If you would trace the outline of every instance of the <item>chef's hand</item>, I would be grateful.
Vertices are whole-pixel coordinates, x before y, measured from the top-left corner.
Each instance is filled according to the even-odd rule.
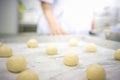
[[[66,35],[67,34],[61,27],[57,26],[53,27],[51,29],[51,34],[54,35]]]
[[[54,14],[53,8],[52,5],[46,2],[42,1],[42,8],[46,19],[48,23],[51,30],[51,34],[54,35],[65,35],[66,33],[59,25],[59,24]]]

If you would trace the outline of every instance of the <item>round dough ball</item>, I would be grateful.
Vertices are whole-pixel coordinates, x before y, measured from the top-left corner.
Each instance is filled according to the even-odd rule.
[[[57,54],[58,51],[56,46],[52,45],[49,45],[46,49],[46,53],[49,55],[53,55]]]
[[[79,60],[79,59],[78,55],[71,53],[64,56],[64,64],[68,66],[76,66],[78,64]]]
[[[28,48],[37,48],[38,46],[38,41],[35,39],[32,39],[28,40],[27,44]]]
[[[70,40],[69,43],[70,46],[77,46],[78,44],[78,40],[74,38]]]
[[[106,73],[103,67],[97,64],[93,64],[89,66],[88,67],[86,71],[86,73],[88,80],[106,80]]]
[[[114,57],[116,60],[120,60],[120,49],[119,49],[115,52]]]
[[[95,44],[94,43],[90,43],[88,44],[87,44],[85,48],[86,52],[96,52],[97,50],[97,48]]]
[[[12,56],[12,49],[8,46],[4,45],[0,47],[0,57],[8,57]]]
[[[13,56],[8,59],[6,64],[8,71],[13,72],[20,72],[26,69],[26,61],[24,57],[19,55],[15,56]]]
[[[26,70],[22,72],[17,76],[16,80],[39,80],[39,79],[38,75],[34,72],[30,70]]]
[[[1,43],[0,41],[0,48],[3,44],[2,41]]]

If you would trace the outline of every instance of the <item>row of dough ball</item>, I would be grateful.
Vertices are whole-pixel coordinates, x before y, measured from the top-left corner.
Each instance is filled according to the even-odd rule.
[[[49,45],[48,47],[47,45],[46,52],[48,55],[54,55],[58,53],[58,50],[56,46],[54,45]],[[88,52],[96,52],[97,49],[95,44],[91,43],[87,45],[86,44],[85,51]]]
[[[27,44],[28,48],[37,48],[39,43],[38,42],[36,39],[32,39],[28,40]],[[70,46],[77,46],[78,44],[78,40],[74,38],[70,40],[69,43]]]
[[[49,55],[53,55],[57,54],[58,51],[56,46],[52,45],[49,45],[46,49],[46,53]],[[93,43],[88,43],[87,45],[86,43],[85,50],[87,52],[96,52],[97,50],[97,46]],[[34,48],[38,47],[38,41],[35,39],[31,39],[27,42],[27,46],[30,48]],[[77,46],[78,44],[78,40],[74,38],[70,40],[69,43],[70,46]],[[115,53],[114,57],[116,60],[120,60],[120,49],[118,49]]]
[[[106,73],[103,67],[97,64],[95,64],[88,66],[88,67],[86,71],[87,79],[90,80],[106,80]],[[68,66],[74,66],[78,65],[79,61],[79,57],[75,54],[68,54],[64,56],[64,64]],[[53,45],[51,45],[47,47],[46,52],[48,55],[53,55],[57,54],[57,50],[58,51],[56,47]],[[86,52],[96,52],[97,50],[97,48],[95,44],[91,43],[89,44],[87,44],[85,48]],[[78,41],[75,39],[73,39],[69,41],[69,45],[72,46],[77,46],[78,45]],[[114,58],[118,60],[120,59],[120,50],[117,50],[115,53],[115,54]]]
[[[96,52],[97,50],[97,48],[95,44],[93,43],[88,43],[87,45],[86,43],[85,50],[87,52]],[[73,46],[78,46],[78,40],[75,38],[74,38],[69,41],[69,45],[75,47]]]
[[[15,55],[17,56],[13,56],[9,58],[8,59],[6,63],[6,68],[7,66],[8,71],[15,73],[17,73],[22,72],[19,74],[18,75],[16,79],[17,80],[39,80],[39,77],[38,76],[34,71],[30,70],[26,70],[27,65],[26,61],[24,57],[19,55]]]
[[[93,65],[89,65],[86,70],[86,75],[88,80],[106,80],[106,72],[104,68],[100,65],[96,64],[91,64]],[[68,54],[64,56],[64,64],[68,66],[74,66],[78,65],[79,61],[79,57],[75,54]]]
[[[8,59],[6,63],[7,70],[14,73],[22,72],[19,74],[18,75],[16,79],[17,80],[39,80],[39,77],[38,76],[34,71],[30,70],[25,70],[26,68],[26,63],[27,65],[25,58],[24,57],[19,55],[15,56],[12,56],[12,51],[11,47],[7,46],[8,45],[3,45],[2,41],[1,43],[0,41],[0,57],[11,57],[9,58]]]
[[[32,39],[28,40],[27,44],[28,48],[37,48],[39,43],[38,42],[36,39]],[[74,38],[70,40],[69,43],[70,46],[77,46],[78,44],[78,40]]]
[[[68,66],[76,66],[78,64],[79,60],[79,59],[78,55],[74,54],[68,54],[64,56],[64,64]],[[118,49],[114,54],[114,59],[119,60],[120,60],[120,49]]]
[[[24,71],[22,72],[17,76],[16,80],[39,80],[38,75],[34,72],[30,70],[25,70],[26,66],[26,62],[24,58],[25,57],[19,56],[13,56],[9,58],[7,62],[7,67],[9,71],[15,72]],[[105,80],[106,78],[106,73],[104,69],[104,68],[97,64],[92,65],[88,66],[88,69],[87,67],[86,72],[88,80]],[[65,64],[71,66],[72,63],[72,67],[74,65],[77,65],[78,61],[78,59],[77,55],[73,54],[68,54],[70,55],[66,55],[64,61]]]
[[[13,56],[9,58],[6,64],[7,65],[7,69],[11,72],[21,72],[18,76],[17,76],[16,80],[39,80],[39,79],[36,73],[30,70],[25,70],[26,68],[26,62],[24,57],[22,56]],[[98,70],[97,71],[93,70],[92,69],[91,65],[90,68],[89,66],[86,72],[87,74],[88,79],[97,80],[95,79],[105,80],[102,78],[105,78],[105,74],[103,68],[102,70],[100,66],[99,68],[101,69],[96,68],[98,69],[95,68],[99,66],[98,65],[94,65],[94,67],[93,65],[94,69]],[[77,65],[79,61],[79,57],[75,54],[68,54],[64,56],[64,64],[68,66],[76,66]],[[47,53],[50,54],[56,54],[57,52],[57,48],[54,46],[49,46],[47,49]],[[90,74],[94,71],[98,73],[100,74],[98,75],[94,75],[96,74],[92,75]],[[3,48],[5,48],[9,51],[8,47],[4,46]],[[20,71],[24,71],[22,72]]]
[[[27,44],[28,48],[37,48],[39,43],[38,42],[36,39],[32,39],[28,40]],[[95,44],[93,43],[89,43],[91,44],[87,44],[85,47],[85,50],[88,52],[96,52],[97,48]],[[55,53],[57,51],[55,47],[52,45],[50,46],[48,46],[47,51],[48,55],[49,54],[53,53],[51,52]],[[78,40],[74,38],[70,40],[69,43],[70,46],[77,46],[78,44]]]
[[[32,39],[28,40],[27,44],[28,48],[37,48],[39,43],[38,42],[36,39]],[[78,40],[75,38],[74,38],[70,40],[69,43],[70,46],[77,46],[78,44]]]
[[[46,52],[48,55],[54,55],[58,53],[58,51],[57,47],[53,45],[49,45],[48,47],[47,45]],[[89,52],[96,52],[97,48],[96,50],[96,45],[92,43],[90,45],[89,43],[86,47],[86,51]]]
[[[86,43],[85,50],[87,52],[96,52],[97,50],[97,46],[93,43],[88,43],[87,45]],[[77,46],[78,44],[78,40],[75,38],[74,38],[70,40],[69,43],[70,46]]]
[[[85,46],[85,50],[88,52],[96,52],[97,50],[97,48],[95,44],[93,43],[89,43]],[[75,38],[74,38],[70,40],[69,43],[70,46],[78,46],[78,40]]]
[[[46,52],[48,55],[54,55],[58,53],[58,50],[56,46],[54,45],[49,45],[48,47],[47,45]],[[95,44],[91,43],[87,45],[86,44],[85,51],[88,52],[96,52],[97,49]]]
[[[35,80],[38,80],[38,76],[33,72],[29,70],[23,71],[25,69],[26,65],[25,59],[21,56],[13,56],[9,58],[6,65],[7,65],[7,69],[12,72],[17,72],[24,71],[22,72],[18,75],[17,80],[22,80],[20,79],[24,80],[28,79]],[[87,77],[88,79],[93,80],[105,80],[106,77],[104,76],[106,76],[105,71],[100,65],[95,65],[97,64],[93,65],[92,65],[88,67],[86,71]],[[64,56],[64,64],[68,66],[76,66],[78,64],[79,60],[78,56],[75,54],[68,54]],[[120,50],[117,50],[115,54],[115,56],[119,54],[118,53],[120,52]],[[30,79],[28,78],[30,77],[24,76],[26,75],[30,76],[28,75],[32,75],[34,76],[30,78]],[[117,60],[118,58],[120,56],[117,56]],[[54,50],[53,51],[54,53]],[[23,78],[25,79],[22,79]]]
[[[25,70],[26,68],[26,62],[24,57],[22,56],[13,56],[9,58],[6,65],[7,65],[7,69],[11,72],[22,72],[17,76],[16,80],[39,80],[38,75],[34,72],[30,70]],[[106,78],[106,74],[104,68],[103,68],[99,65],[96,64],[88,66],[88,69],[87,67],[86,72],[88,80],[90,79],[91,80],[105,80]],[[79,59],[77,55],[75,54],[67,54],[64,58],[64,64],[68,66],[74,66],[78,64]]]
[[[12,56],[12,51],[11,47],[7,46],[8,45],[3,45],[2,41],[1,43],[0,41],[0,57],[8,57]],[[49,45],[46,49],[46,53],[49,55],[54,55],[58,53],[58,51],[57,47],[53,45]],[[85,47],[85,51],[90,52],[96,52],[97,48],[95,44],[93,43],[89,43],[91,44],[87,44]],[[114,57],[116,60],[120,60],[120,49],[119,49],[115,52]],[[35,45],[38,46],[38,42],[34,39],[31,41],[30,39],[30,42],[28,40],[28,43],[30,43],[33,42],[31,45],[35,44],[33,43],[35,42],[37,45]],[[30,45],[28,46],[30,47]],[[34,46],[34,47],[35,47],[35,46]]]

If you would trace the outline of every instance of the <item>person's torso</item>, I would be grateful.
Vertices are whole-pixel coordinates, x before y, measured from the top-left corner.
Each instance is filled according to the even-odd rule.
[[[64,4],[63,0],[54,0],[54,3],[52,5],[53,11],[55,16],[58,17],[62,16],[64,11],[64,6],[63,8]]]

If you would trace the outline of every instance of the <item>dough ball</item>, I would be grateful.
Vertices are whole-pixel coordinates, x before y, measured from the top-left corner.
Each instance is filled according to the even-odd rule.
[[[26,70],[22,72],[17,76],[16,80],[39,80],[39,79],[38,75],[34,72],[30,70]]]
[[[79,60],[79,59],[78,55],[70,53],[70,54],[65,55],[64,58],[64,64],[68,66],[76,66],[78,64]]]
[[[70,46],[77,46],[78,44],[78,40],[75,38],[74,38],[70,40],[69,43]]]
[[[86,73],[88,80],[106,80],[106,73],[103,67],[97,64],[93,64],[89,66],[88,67],[86,71]]]
[[[86,52],[96,52],[97,50],[97,48],[95,44],[94,43],[90,43],[88,44],[87,44],[85,48]]]
[[[119,49],[115,52],[114,57],[116,60],[120,60],[120,49]]]
[[[38,46],[38,41],[35,39],[32,39],[28,40],[27,44],[28,48],[37,48]]]
[[[3,44],[2,41],[1,43],[0,41],[0,48]]]
[[[53,55],[57,54],[58,51],[56,46],[52,45],[49,45],[46,49],[46,53],[49,55]]]
[[[0,47],[0,57],[8,57],[12,56],[12,49],[8,46],[4,45]]]
[[[8,71],[13,72],[20,72],[26,69],[26,61],[24,57],[22,56],[16,55],[18,56],[13,56],[8,59],[6,64]]]

